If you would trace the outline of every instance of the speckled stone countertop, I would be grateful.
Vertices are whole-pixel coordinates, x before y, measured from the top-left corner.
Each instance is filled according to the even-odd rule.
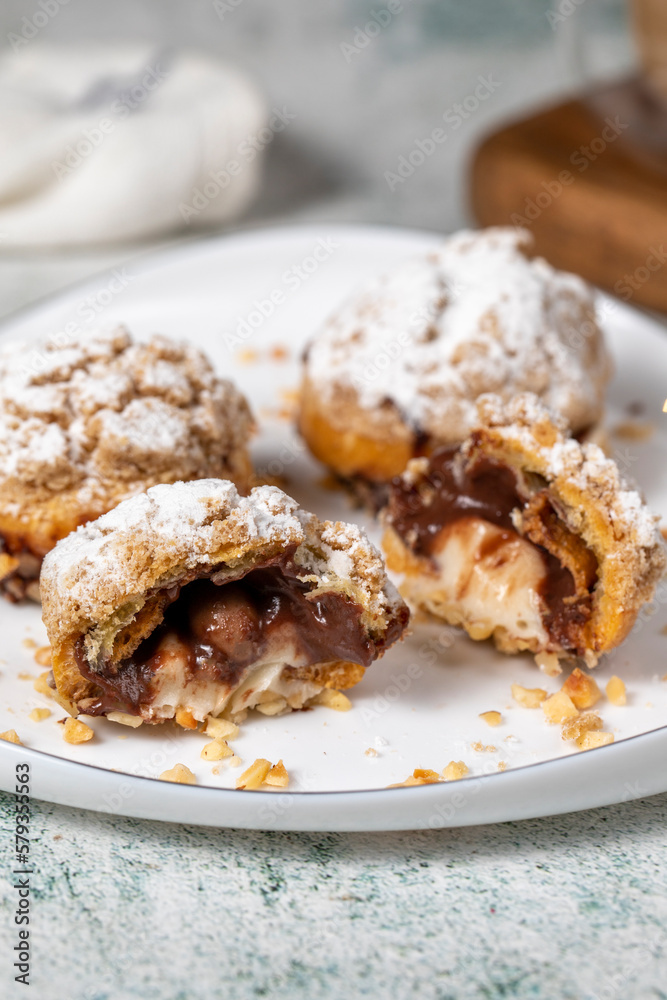
[[[369,835],[283,834],[206,829],[100,815],[38,802],[33,803],[32,984],[28,989],[13,982],[13,798],[0,794],[0,908],[0,997],[46,1000],[191,1000],[195,998],[413,998],[545,998],[557,1000],[658,1000],[667,998],[667,795],[569,816],[451,831]],[[314,6],[292,0],[234,0],[221,7],[204,0],[124,0],[63,5],[43,33],[61,41],[103,33],[195,43],[234,58],[255,75],[273,102],[286,103],[298,113],[293,130],[270,150],[265,191],[246,224],[281,221],[380,221],[449,231],[467,222],[465,167],[476,138],[493,124],[531,102],[556,98],[568,88],[558,33],[547,24],[548,0],[473,0],[465,4],[442,0],[408,3],[383,34],[347,61],[340,48],[383,2],[324,0]],[[13,254],[0,244],[0,316],[99,269],[121,263],[143,248],[90,249],[83,252]],[[495,92],[425,164],[418,176],[391,192],[383,174],[441,119],[444,111],[490,73],[499,84]],[[0,38],[18,26],[27,9],[23,0],[7,0],[0,12]]]
[[[666,843],[667,795],[564,817],[450,831],[375,835],[291,834],[224,831],[115,818],[36,803],[33,820],[33,856],[39,874],[34,881],[32,986],[3,989],[3,997],[27,996],[47,1000],[190,1000],[194,998],[322,998],[355,997],[454,1000],[473,998],[553,998],[559,1000],[645,1000],[665,997],[667,893]],[[3,891],[1,982],[6,983],[11,905]],[[2,838],[7,844],[11,801],[2,795]]]

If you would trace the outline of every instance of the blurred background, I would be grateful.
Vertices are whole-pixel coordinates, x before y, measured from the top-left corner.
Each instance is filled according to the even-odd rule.
[[[223,230],[278,223],[330,220],[397,224],[447,232],[474,223],[469,197],[471,157],[481,139],[506,122],[561,100],[596,82],[629,73],[635,59],[625,0],[286,0],[86,0],[4,0],[0,12],[0,220],[0,315],[5,315],[41,295],[155,246]],[[123,119],[106,111],[112,102],[130,104],[147,71],[170,76]],[[246,190],[221,189],[231,157],[248,169]],[[218,79],[211,60],[242,71],[243,78]],[[112,122],[94,149],[102,119]],[[108,213],[97,216],[99,205],[111,197]],[[230,123],[245,100],[245,115]],[[181,187],[169,187],[176,174]],[[182,50],[195,54],[184,62]]]

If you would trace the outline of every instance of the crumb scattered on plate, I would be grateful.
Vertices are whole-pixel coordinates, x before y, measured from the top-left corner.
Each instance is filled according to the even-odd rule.
[[[196,778],[192,771],[185,765],[181,763],[177,763],[173,768],[166,770],[159,775],[159,780],[192,785],[196,784]]]

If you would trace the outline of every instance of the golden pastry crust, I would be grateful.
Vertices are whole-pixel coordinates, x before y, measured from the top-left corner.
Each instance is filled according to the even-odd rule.
[[[389,568],[405,574],[404,595],[451,623],[463,626],[475,639],[493,636],[499,648],[508,653],[528,648],[539,654],[580,655],[592,666],[601,654],[614,648],[628,635],[642,606],[650,600],[666,566],[665,549],[657,527],[657,519],[647,508],[638,493],[622,480],[617,466],[596,445],[580,443],[567,435],[566,422],[543,407],[534,395],[524,394],[506,405],[495,396],[482,396],[478,403],[478,425],[460,449],[460,470],[471,470],[482,460],[513,471],[520,503],[511,513],[512,526],[489,527],[483,542],[491,553],[490,541],[509,559],[509,546],[530,544],[557,561],[572,577],[572,593],[563,600],[564,613],[580,604],[582,612],[565,631],[569,640],[520,636],[487,618],[482,621],[463,609],[460,591],[441,590],[433,561],[415,549],[414,538],[395,531],[397,508],[390,503],[383,517],[387,526],[384,543]],[[427,460],[415,460],[401,478],[414,492],[415,507],[434,502]],[[476,523],[467,518],[463,532]]]
[[[376,656],[399,637],[407,622],[408,610],[386,575],[383,560],[358,526],[320,521],[276,487],[256,487],[248,497],[241,497],[231,482],[210,479],[152,487],[62,540],[44,560],[41,581],[44,620],[52,648],[53,668],[58,692],[72,713],[89,710],[99,696],[94,677],[116,672],[163,621],[166,610],[190,581],[212,580],[224,591],[224,583],[240,581],[255,569],[279,564],[286,555],[301,584],[307,585],[308,600],[338,594],[345,603],[353,602],[362,629]],[[236,711],[264,703],[269,695],[285,699],[284,708],[298,707],[325,687],[350,686],[363,676],[363,666],[339,660],[334,654],[330,660],[293,667],[288,662],[268,686],[257,683]],[[164,721],[186,708],[198,721],[225,708],[241,686],[248,690],[248,672],[243,672],[209,699],[206,690],[196,704],[145,705],[136,711],[148,721]],[[80,669],[84,655],[87,677]]]
[[[585,432],[600,420],[610,364],[596,319],[593,294],[579,277],[554,270],[544,260],[530,258],[530,235],[507,229],[491,229],[477,233],[464,232],[453,237],[427,257],[404,264],[346,303],[314,338],[305,355],[299,427],[313,454],[343,478],[385,482],[403,470],[409,458],[464,439],[475,423],[475,401],[481,393],[494,392],[506,401],[522,391],[532,391],[566,418],[573,433]]]
[[[0,352],[0,589],[19,600],[29,579],[35,580],[42,557],[68,532],[116,506],[119,502],[157,483],[212,476],[230,478],[245,491],[251,472],[247,444],[253,427],[247,401],[231,382],[217,377],[205,355],[194,348],[155,336],[145,343],[135,343],[124,328],[75,338],[66,335],[31,344],[7,344]]]

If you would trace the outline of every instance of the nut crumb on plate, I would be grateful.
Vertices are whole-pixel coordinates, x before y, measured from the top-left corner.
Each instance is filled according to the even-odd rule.
[[[260,788],[272,767],[271,762],[263,758],[257,758],[236,781],[236,788],[240,790],[256,790]]]
[[[323,705],[337,711],[345,712],[351,709],[352,704],[349,698],[340,691],[329,688],[325,688],[311,699],[310,704]]]
[[[445,781],[454,781],[459,780],[466,776],[469,772],[468,766],[462,761],[452,761],[447,764],[442,773],[442,776]]]
[[[655,424],[645,421],[630,420],[617,424],[612,430],[612,434],[617,437],[635,441],[647,440],[651,438],[655,432],[656,428]]]
[[[47,645],[37,649],[34,654],[34,659],[37,664],[41,666],[51,666],[51,647]]]
[[[14,729],[10,729],[0,734],[0,740],[13,743],[19,745],[23,745],[18,735]]]
[[[513,699],[519,704],[527,708],[537,708],[544,702],[547,697],[547,692],[543,689],[539,688],[529,689],[517,684],[511,684],[511,691]]]
[[[595,732],[590,731],[582,734],[576,741],[578,747],[582,750],[587,750],[596,748],[602,746],[608,745],[614,742],[614,737],[612,733],[600,731]]]
[[[591,707],[600,699],[601,695],[600,689],[595,681],[591,676],[584,673],[577,667],[567,679],[562,686],[561,691],[568,695],[577,709],[586,709]]]
[[[441,779],[437,772],[431,769],[422,769],[418,768],[404,781],[386,786],[392,788],[407,787],[437,783],[441,781]]]
[[[502,716],[500,712],[493,710],[479,713],[479,718],[483,719],[488,725],[494,727],[499,725],[502,721]]]
[[[33,686],[36,691],[50,698],[54,699],[54,689],[48,684],[48,678],[51,671],[46,671],[34,679]]]
[[[561,690],[545,700],[542,704],[542,708],[548,722],[554,724],[560,724],[571,718],[575,718],[579,713],[571,698],[565,691]]]
[[[593,712],[589,712],[575,718],[567,720],[562,724],[562,740],[576,740],[585,733],[602,729],[602,720],[598,714]]]
[[[371,747],[368,747],[364,752],[366,756],[371,757],[376,757],[378,756],[378,752],[375,748]]]
[[[233,750],[229,747],[226,741],[219,737],[214,739],[203,747],[200,755],[202,759],[216,761],[232,757],[234,754]]]
[[[270,769],[264,780],[267,785],[278,787],[287,787],[289,780],[289,776],[282,759]]]
[[[63,732],[63,739],[70,744],[79,744],[91,740],[94,735],[94,730],[86,724],[75,718],[69,717],[65,720]]]
[[[499,761],[498,764],[498,771],[505,771],[507,767],[507,763],[504,761]]]
[[[496,752],[496,747],[492,745],[485,745],[478,741],[470,744],[471,748],[477,752],[487,752],[491,753]]]
[[[608,698],[614,705],[621,706],[626,705],[627,699],[626,686],[622,679],[614,674],[606,685],[606,694]]]
[[[159,780],[177,783],[188,784],[192,785],[196,784],[196,778],[192,771],[185,765],[181,763],[177,763],[173,768],[166,770],[159,775]]]
[[[226,719],[209,717],[205,725],[204,733],[214,738],[220,738],[226,740],[235,739],[239,734],[240,730],[238,725]]]
[[[50,709],[46,708],[34,708],[29,714],[29,718],[34,721],[41,721],[47,718],[52,714]]]

